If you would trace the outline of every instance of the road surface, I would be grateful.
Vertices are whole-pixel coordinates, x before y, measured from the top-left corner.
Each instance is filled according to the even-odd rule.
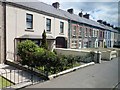
[[[102,63],[101,64],[97,64],[87,67],[83,68],[67,74],[60,76],[56,78],[39,84],[26,87],[27,88],[114,88],[118,83],[118,58],[114,59],[110,61],[102,61]]]

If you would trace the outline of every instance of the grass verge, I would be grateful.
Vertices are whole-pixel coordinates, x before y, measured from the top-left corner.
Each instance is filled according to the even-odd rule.
[[[0,76],[0,88],[4,88],[12,85],[14,84],[10,82],[6,79]]]

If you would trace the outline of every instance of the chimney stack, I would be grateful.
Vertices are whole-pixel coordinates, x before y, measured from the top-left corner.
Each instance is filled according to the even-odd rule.
[[[53,7],[57,9],[59,9],[60,5],[59,2],[56,2],[52,4]]]
[[[87,14],[83,15],[83,17],[89,19],[90,14],[85,13]]]
[[[105,21],[102,22],[104,23],[102,24],[107,25],[107,22]]]
[[[108,26],[110,27],[110,24],[108,22],[107,25]]]
[[[102,20],[98,20],[96,21],[102,24],[104,22]]]
[[[72,8],[70,9],[66,10],[71,14],[73,14],[73,9]]]
[[[80,17],[83,17],[83,13],[81,11],[79,14]]]
[[[115,26],[111,25],[112,28],[115,28],[113,27]]]

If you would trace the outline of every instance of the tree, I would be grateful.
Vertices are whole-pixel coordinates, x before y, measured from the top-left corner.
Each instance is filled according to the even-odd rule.
[[[42,40],[41,47],[45,49],[48,49],[47,39],[46,38],[46,33],[44,29],[44,32],[42,34]]]

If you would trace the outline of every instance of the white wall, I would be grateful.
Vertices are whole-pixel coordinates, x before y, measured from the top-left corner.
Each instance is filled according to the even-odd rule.
[[[0,63],[4,63],[4,45],[5,47],[4,42],[4,22],[3,13],[4,15],[3,11],[3,7],[1,1],[0,3]]]
[[[14,7],[9,5],[7,5],[6,10],[6,22],[7,38],[7,42],[6,40],[7,46],[7,58],[12,59],[13,59],[14,47],[14,39],[24,35],[26,34],[35,35],[42,35],[43,31],[46,30],[46,18],[52,19],[51,20],[51,33],[47,33],[47,35],[52,35],[55,39],[58,35],[59,36],[67,37],[68,35],[67,36],[68,30],[68,24],[67,20],[63,20],[59,19],[49,16],[44,15],[34,12],[26,10],[19,8]],[[26,29],[26,13],[31,14],[33,14],[33,31],[35,32],[25,31]],[[64,34],[62,35],[59,34],[60,30],[60,21],[64,22]]]
[[[111,32],[111,48],[113,48],[114,42],[114,32]]]

